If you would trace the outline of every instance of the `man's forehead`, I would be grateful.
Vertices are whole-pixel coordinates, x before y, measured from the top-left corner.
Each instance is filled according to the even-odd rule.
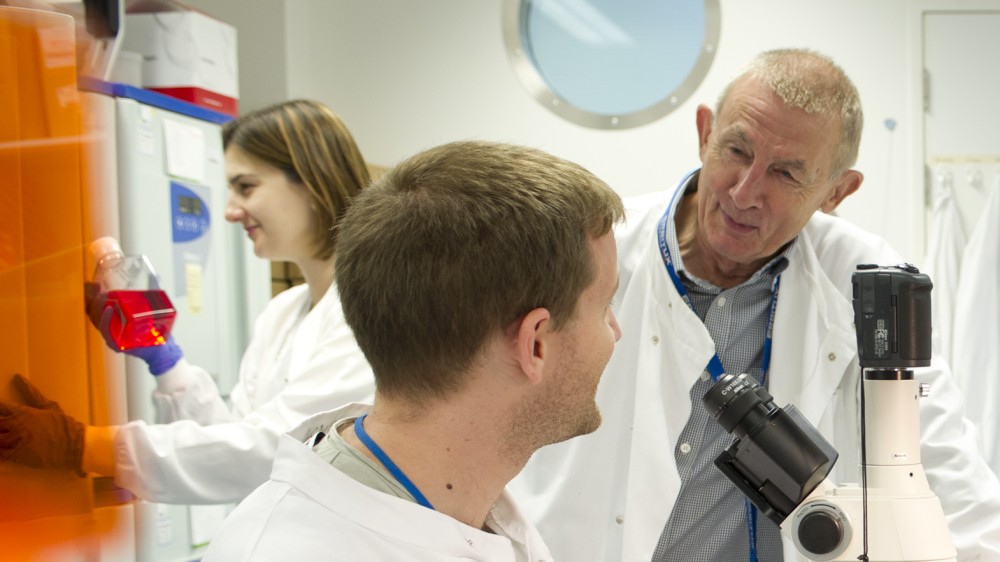
[[[835,148],[826,141],[826,136],[810,139],[814,143],[818,142],[820,146],[807,144],[804,139],[791,139],[777,134],[774,139],[764,138],[759,133],[760,128],[754,128],[752,124],[748,124],[738,119],[720,119],[716,129],[719,142],[726,143],[734,143],[756,153],[767,151],[770,163],[789,169],[809,170],[810,166],[815,167],[822,159],[822,151]]]

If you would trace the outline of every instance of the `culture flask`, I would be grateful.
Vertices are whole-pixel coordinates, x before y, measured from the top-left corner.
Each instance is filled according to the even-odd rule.
[[[101,307],[95,315],[100,329],[111,344],[121,351],[165,344],[176,317],[176,311],[167,295],[160,286],[160,281],[147,257],[143,255],[125,255],[117,241],[111,237],[104,237],[92,242],[90,249],[96,263],[94,282],[97,286],[97,304]]]

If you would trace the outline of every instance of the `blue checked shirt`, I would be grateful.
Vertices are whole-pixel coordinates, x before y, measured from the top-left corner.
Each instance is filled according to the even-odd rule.
[[[702,398],[714,383],[706,370],[690,390],[692,412],[679,438],[674,454],[681,481],[680,492],[654,553],[653,562],[747,562],[749,549],[744,495],[714,466],[714,459],[735,440],[715,422],[704,408]],[[672,219],[667,229],[667,243],[676,270],[688,292],[693,308],[708,330],[727,373],[748,373],[760,382],[763,350],[769,316],[773,281],[787,266],[795,247],[794,241],[743,284],[729,289],[722,289],[687,273],[682,261],[674,223]],[[757,516],[757,549],[759,562],[779,562],[783,560],[781,539],[778,526],[762,515]]]

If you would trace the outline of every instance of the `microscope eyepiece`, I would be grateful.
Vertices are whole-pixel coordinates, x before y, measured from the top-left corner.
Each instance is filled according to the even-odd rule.
[[[826,476],[832,468],[838,456],[836,450],[801,414],[792,404],[780,409],[775,405],[772,396],[748,374],[733,375],[725,373],[703,397],[703,404],[716,421],[728,432],[737,437],[736,441],[715,460],[715,464],[767,517],[780,524]]]
[[[704,406],[720,425],[728,432],[740,437],[744,436],[760,423],[764,421],[778,409],[769,393],[747,374],[734,375],[725,373],[703,398]]]

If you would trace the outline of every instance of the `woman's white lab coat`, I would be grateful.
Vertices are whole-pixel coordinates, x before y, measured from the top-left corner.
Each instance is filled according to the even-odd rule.
[[[649,561],[678,494],[680,481],[674,458],[675,447],[692,407],[688,392],[714,353],[714,345],[702,322],[676,292],[666,272],[657,245],[655,227],[671,195],[657,194],[627,201],[627,224],[616,232],[621,272],[617,314],[623,333],[597,392],[604,423],[595,434],[539,450],[511,488],[526,514],[536,524],[557,560]],[[851,296],[851,276],[857,263],[897,264],[901,260],[882,240],[836,218],[818,214],[806,226],[782,276],[776,312],[769,390],[778,406],[793,403],[841,452],[831,479],[838,483],[858,481],[858,368]],[[960,414],[960,396],[946,368],[940,365],[918,372],[918,379],[931,383],[931,397],[921,400],[922,457],[931,486],[941,498],[960,554],[979,552],[971,537],[991,528],[982,560],[1000,560],[1000,486],[978,454],[974,440]],[[793,547],[786,541],[786,561],[797,560]]]
[[[158,378],[153,397],[158,415],[157,426],[134,420],[121,428],[115,442],[116,484],[147,500],[168,503],[208,504],[237,502],[268,479],[279,437],[311,415],[354,401],[372,401],[374,390],[373,374],[345,321],[335,284],[311,310],[308,287],[300,284],[275,296],[256,320],[252,339],[241,361],[239,379],[231,393],[231,406],[226,406],[208,372],[183,360]]]

